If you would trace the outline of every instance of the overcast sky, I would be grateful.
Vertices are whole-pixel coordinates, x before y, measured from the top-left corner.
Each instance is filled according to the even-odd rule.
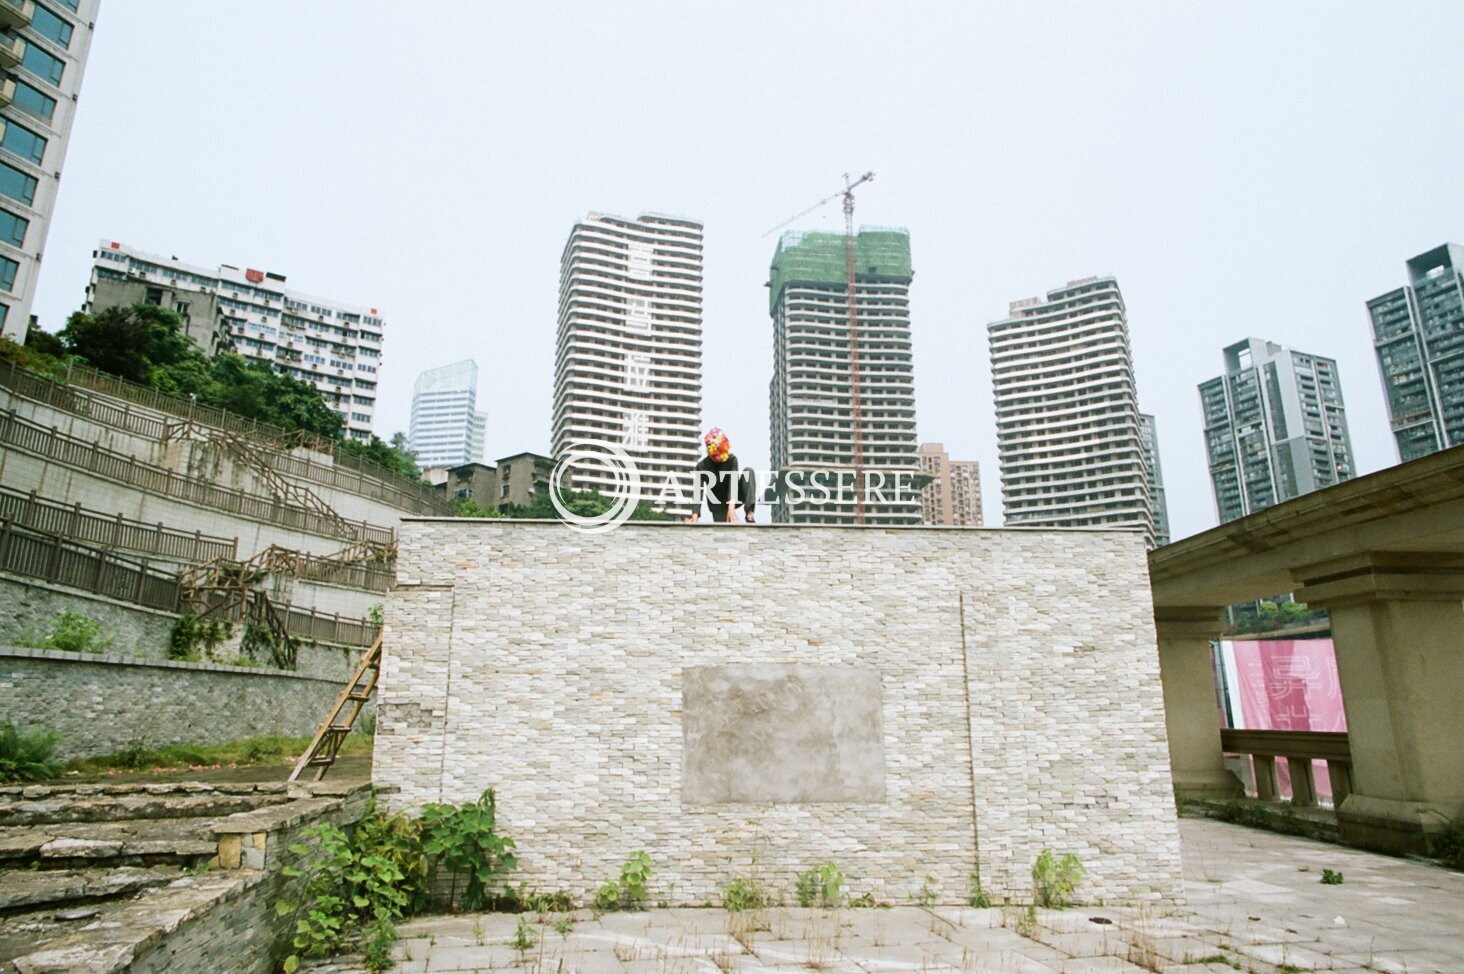
[[[878,173],[858,197],[857,221],[910,229],[916,274],[911,292],[919,436],[981,463],[987,524],[1001,523],[986,328],[1013,301],[1091,274],[1116,274],[1128,308],[1142,410],[1156,414],[1175,538],[1215,525],[1196,386],[1221,371],[1221,347],[1252,335],[1338,359],[1360,473],[1396,463],[1363,302],[1403,283],[1405,259],[1464,233],[1463,3],[1440,3],[667,3],[310,2],[294,0],[103,0],[44,264],[36,311],[53,331],[83,301],[92,248],[103,237],[208,266],[226,263],[285,273],[292,288],[380,308],[388,323],[376,431],[384,438],[405,427],[417,372],[469,356],[479,362],[490,457],[548,449],[559,256],[573,222],[589,212],[684,214],[706,224],[704,424],[727,428],[743,464],[766,465],[771,336],[764,283],[775,239],[763,233],[838,188],[844,171]],[[838,229],[842,217],[833,204],[797,225]]]

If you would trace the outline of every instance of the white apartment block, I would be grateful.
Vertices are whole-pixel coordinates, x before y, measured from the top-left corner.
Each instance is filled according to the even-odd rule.
[[[1137,528],[1152,548],[1155,533],[1125,307],[1115,278],[1090,276],[1049,292],[1046,297],[1012,302],[1008,318],[988,325],[1005,522],[1012,526]]]
[[[27,331],[40,267],[92,36],[99,0],[0,0],[0,165],[0,334],[22,343]]]
[[[1170,543],[1171,537],[1167,512],[1167,504],[1158,445],[1157,424],[1155,417],[1149,414],[1140,414],[1141,439],[1149,484],[1154,532],[1154,547],[1161,547]]]
[[[93,255],[94,264],[87,292],[87,312],[140,303],[160,305],[180,314],[191,337],[209,351],[231,350],[243,356],[272,364],[277,370],[315,385],[328,405],[342,417],[348,437],[369,440],[376,403],[384,324],[376,308],[338,302],[287,289],[284,275],[224,264],[211,269],[152,254],[112,241],[102,240]]]
[[[778,522],[855,524],[853,383],[845,235],[825,232],[790,232],[781,238],[770,267],[770,311],[774,328],[774,373],[770,386],[770,439],[772,464],[784,487],[772,515]],[[860,451],[865,482],[865,524],[914,525],[921,523],[921,502],[914,478],[918,471],[909,291],[912,275],[909,235],[905,230],[864,228],[855,237],[857,349],[859,372]],[[849,487],[826,492],[807,490],[799,500],[788,484],[809,485],[818,476],[835,485],[845,478]]]
[[[483,463],[487,416],[476,410],[478,370],[475,362],[470,359],[422,372],[414,385],[408,441],[408,446],[419,466],[426,468],[457,466],[470,463]]]
[[[703,236],[701,223],[682,218],[644,213],[635,219],[592,213],[574,226],[562,255],[551,449],[556,458],[585,443],[608,443],[621,447],[636,462],[648,500],[656,501],[671,477],[687,501],[667,508],[673,514],[690,513],[691,470],[701,457],[702,298]],[[570,474],[573,488],[615,494],[615,479],[610,471],[592,464],[578,464]]]
[[[941,443],[922,443],[919,448],[920,472],[931,479],[921,491],[922,524],[929,525],[968,527],[980,527],[983,523],[978,461],[952,461]]]

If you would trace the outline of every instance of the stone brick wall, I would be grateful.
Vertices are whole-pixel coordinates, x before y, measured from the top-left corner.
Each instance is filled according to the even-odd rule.
[[[589,896],[634,850],[648,850],[656,866],[653,898],[684,904],[714,901],[732,878],[755,873],[774,894],[791,898],[795,873],[831,858],[844,869],[853,893],[904,902],[932,875],[945,902],[963,900],[974,868],[995,898],[1029,899],[1032,863],[1044,848],[1077,854],[1088,870],[1080,897],[1130,900],[1181,897],[1179,850],[1143,539],[1122,532],[630,525],[597,536],[536,522],[417,520],[403,523],[397,589],[389,599],[374,781],[401,789],[389,798],[395,808],[471,800],[487,787],[497,788],[501,825],[519,843],[521,871],[514,881]]]
[[[179,743],[199,744],[218,743],[263,735],[302,736],[312,734],[343,688],[344,678],[330,679],[262,669],[90,655],[0,646],[0,716],[23,725],[47,728],[62,733],[56,756],[63,761],[118,751],[134,739],[152,746]]]

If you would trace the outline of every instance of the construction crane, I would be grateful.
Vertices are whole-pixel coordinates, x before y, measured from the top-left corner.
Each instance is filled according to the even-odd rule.
[[[873,179],[875,175],[871,170],[854,180],[849,173],[844,174],[845,187],[842,191],[829,195],[765,233],[765,237],[815,211],[834,199],[842,197],[845,222],[845,246],[847,289],[847,311],[849,336],[850,386],[850,404],[855,500],[855,524],[865,524],[860,370],[858,352],[855,246],[853,223],[855,188]]]

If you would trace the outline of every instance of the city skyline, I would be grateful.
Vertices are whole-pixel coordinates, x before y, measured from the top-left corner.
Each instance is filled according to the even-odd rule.
[[[832,110],[839,138],[783,138],[776,159],[756,148],[788,81],[747,70],[732,51],[758,49],[768,58],[796,57],[798,33],[841,12],[831,5],[785,12],[796,31],[768,39],[758,5],[719,20],[726,43],[700,44],[706,17],[653,4],[617,17],[586,7],[578,18],[454,8],[453,18],[481,51],[440,50],[430,78],[461,89],[448,116],[420,105],[367,69],[388,42],[327,12],[264,4],[300,27],[282,40],[264,15],[229,24],[184,3],[103,5],[41,282],[38,310],[51,331],[80,305],[92,240],[114,232],[143,246],[286,267],[324,293],[368,293],[392,314],[376,433],[405,431],[412,376],[422,368],[468,355],[491,357],[511,379],[485,403],[509,441],[487,451],[548,446],[554,279],[565,223],[589,209],[636,213],[640,207],[694,215],[707,225],[706,376],[702,423],[729,429],[745,462],[767,463],[765,382],[772,371],[762,289],[769,229],[837,188],[841,171],[872,168],[879,177],[861,192],[857,223],[907,225],[920,246],[914,341],[921,435],[993,467],[995,431],[980,332],[1012,296],[1093,272],[1123,280],[1145,410],[1157,415],[1175,537],[1214,525],[1194,389],[1244,314],[1250,331],[1336,358],[1349,377],[1348,408],[1360,474],[1396,463],[1363,302],[1399,285],[1398,260],[1458,237],[1457,151],[1411,121],[1443,110],[1461,72],[1438,31],[1421,40],[1382,12],[1330,7],[1325,17],[1259,7],[1222,16],[1142,5],[1122,11],[971,11],[903,16],[898,34],[854,29],[850,55],[869,61],[919,45],[900,73],[856,76]],[[317,102],[306,139],[291,154],[227,152],[249,105],[284,102],[303,85]],[[654,43],[667,61],[584,66],[573,52],[604,35]],[[167,70],[144,71],[125,56],[164,16],[185,44]],[[137,141],[146,105],[162,103],[190,116],[190,139]],[[270,68],[244,99],[221,110],[209,93],[227,89],[247,61]],[[389,46],[430,49],[433,24],[405,25]],[[377,121],[424,117],[420,144]],[[1249,71],[1235,81],[1220,51],[1244,47]],[[803,219],[806,228],[838,228],[836,205]],[[1034,58],[1051,66],[1037,83],[1011,87]],[[402,180],[419,172],[423,145],[441,170],[429,179]],[[952,126],[942,91],[969,92]],[[424,220],[435,228],[430,244],[402,247]],[[976,131],[998,134],[999,152],[979,154]],[[1437,189],[1429,208],[1408,205],[1419,184]],[[1297,288],[1296,255],[1308,255],[1307,287]],[[1043,51],[1016,53],[1026,36],[1043,37]],[[400,213],[360,201],[407,199]],[[669,70],[683,79],[672,91],[654,80]],[[1464,22],[1459,10],[1441,6],[1437,17]],[[994,477],[983,499],[995,511]]]

